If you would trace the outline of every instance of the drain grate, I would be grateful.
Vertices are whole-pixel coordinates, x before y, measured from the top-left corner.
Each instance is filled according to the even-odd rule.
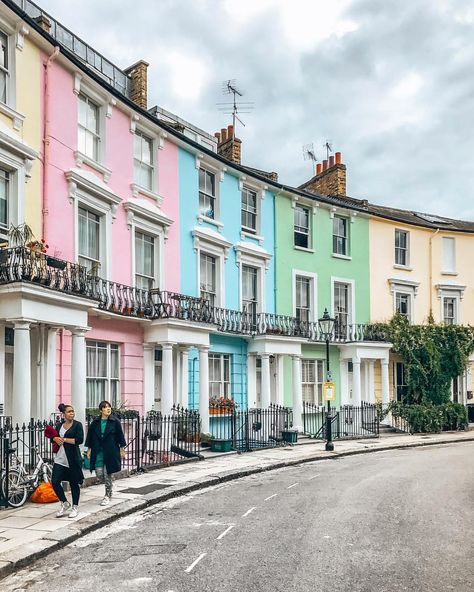
[[[154,483],[156,484],[151,484],[140,487],[135,488],[131,487],[126,489],[122,489],[120,493],[143,494],[147,494],[165,488],[170,487],[170,484],[158,483]]]

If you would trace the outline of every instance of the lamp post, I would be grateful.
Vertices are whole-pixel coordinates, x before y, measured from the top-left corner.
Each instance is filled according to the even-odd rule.
[[[331,377],[330,369],[329,348],[329,343],[333,332],[335,321],[330,315],[326,307],[323,314],[318,320],[319,329],[325,340],[326,346],[326,381],[330,381]],[[334,451],[334,445],[332,439],[332,429],[330,400],[328,398],[327,403],[326,428],[326,440],[325,451]]]

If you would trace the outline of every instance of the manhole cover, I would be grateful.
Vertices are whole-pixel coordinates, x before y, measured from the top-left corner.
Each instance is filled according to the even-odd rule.
[[[169,484],[155,483],[156,484],[151,484],[144,486],[136,488],[131,487],[126,489],[121,490],[121,493],[145,494],[146,494],[165,488],[170,486]]]

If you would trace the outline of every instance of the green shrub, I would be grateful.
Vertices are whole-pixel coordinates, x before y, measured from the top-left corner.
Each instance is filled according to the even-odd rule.
[[[439,405],[407,405],[397,402],[391,402],[386,412],[390,411],[395,418],[400,418],[404,420],[409,424],[410,432],[415,433],[438,433],[442,431],[456,431],[468,429],[468,421],[467,410],[463,405],[456,403],[447,403]]]

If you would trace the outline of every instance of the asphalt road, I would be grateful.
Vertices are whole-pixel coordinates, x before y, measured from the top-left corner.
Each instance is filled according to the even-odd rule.
[[[316,592],[329,590],[333,592],[461,592],[474,590],[474,511],[474,442],[455,445],[388,451],[323,461],[257,475],[180,498],[126,518],[83,538],[1,582],[1,591],[91,592],[133,590],[160,592]]]

